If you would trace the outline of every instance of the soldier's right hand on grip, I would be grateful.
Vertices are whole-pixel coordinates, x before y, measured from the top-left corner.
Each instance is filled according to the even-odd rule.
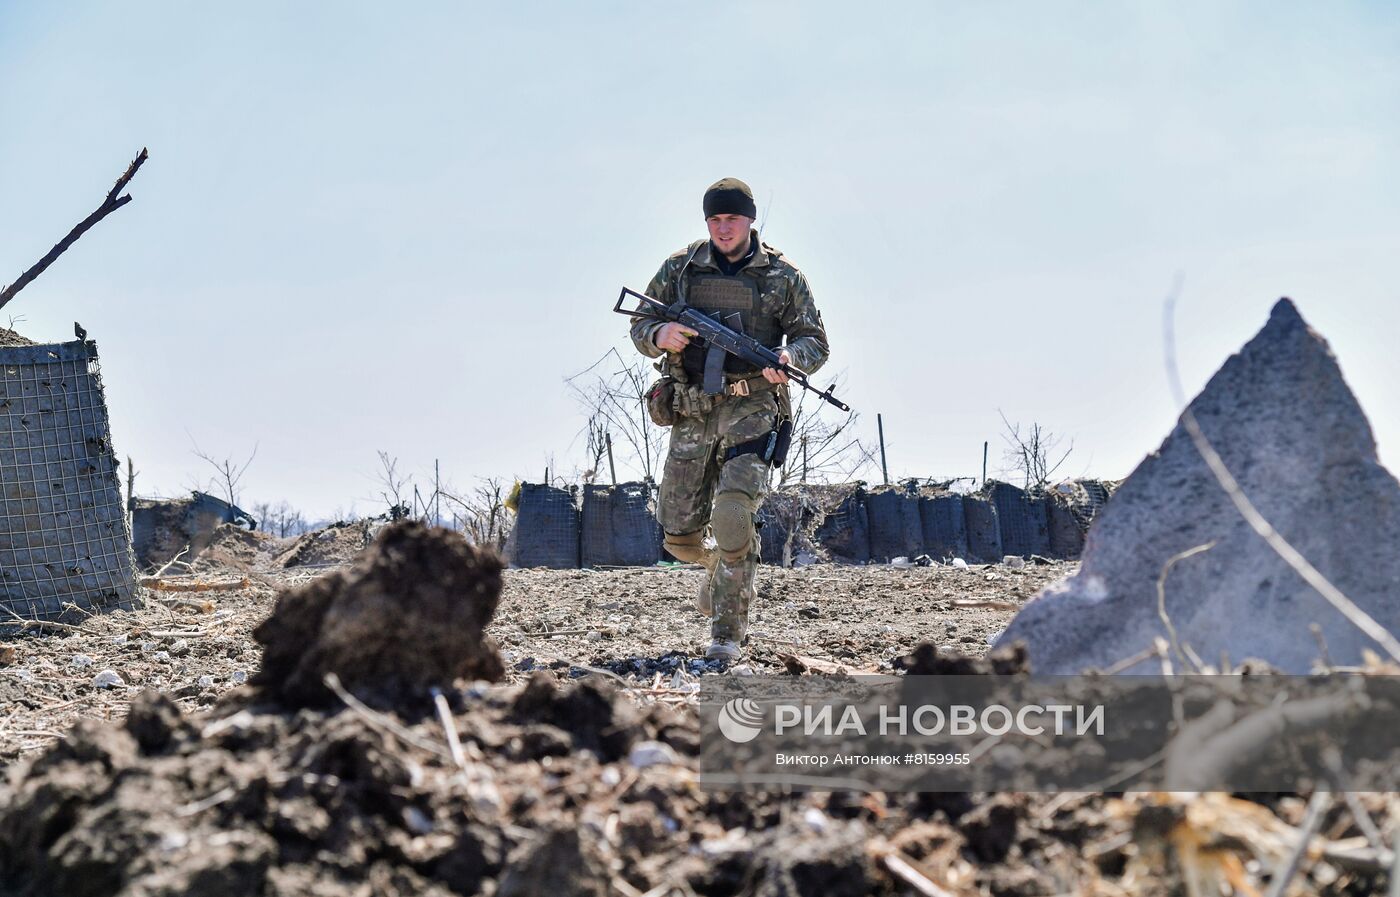
[[[657,331],[655,341],[658,348],[670,352],[681,352],[688,345],[690,338],[698,335],[696,331],[678,323],[668,322]]]

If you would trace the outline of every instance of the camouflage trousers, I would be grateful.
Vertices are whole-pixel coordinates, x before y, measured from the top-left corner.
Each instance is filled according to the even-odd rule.
[[[742,642],[747,629],[750,604],[756,596],[756,570],[759,559],[759,542],[753,515],[768,489],[770,465],[755,454],[744,454],[724,462],[727,449],[770,433],[778,413],[778,400],[770,389],[741,397],[724,396],[707,415],[680,417],[671,430],[669,452],[659,490],[658,519],[667,534],[675,536],[700,533],[712,524],[721,549],[710,578],[712,638]],[[716,512],[726,515],[723,521],[711,519]],[[736,514],[748,518],[736,521]]]

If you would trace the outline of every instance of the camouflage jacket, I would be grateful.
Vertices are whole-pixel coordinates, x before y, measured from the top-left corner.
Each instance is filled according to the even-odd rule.
[[[822,366],[829,356],[829,346],[823,323],[805,276],[776,249],[761,241],[748,265],[738,272],[738,276],[756,279],[763,310],[779,321],[793,365],[810,374]],[[675,302],[677,278],[683,273],[720,273],[712,258],[712,247],[709,240],[701,240],[673,254],[666,260],[645,290],[648,296],[668,304]],[[648,357],[657,358],[664,354],[655,344],[654,337],[661,324],[655,321],[637,320],[631,328],[631,337],[638,350]],[[751,232],[751,239],[757,241],[757,232]]]

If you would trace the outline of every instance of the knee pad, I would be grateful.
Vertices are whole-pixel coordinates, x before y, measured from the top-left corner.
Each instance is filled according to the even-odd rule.
[[[745,493],[734,491],[720,492],[715,501],[711,525],[718,548],[724,559],[732,563],[740,561],[750,553],[755,534],[754,519],[758,502]]]
[[[704,555],[703,540],[703,530],[699,530],[692,533],[678,535],[666,533],[664,537],[664,547],[673,556],[679,560],[688,563],[699,563]]]

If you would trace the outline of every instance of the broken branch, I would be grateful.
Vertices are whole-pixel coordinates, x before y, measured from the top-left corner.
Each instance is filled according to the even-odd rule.
[[[78,224],[38,262],[20,275],[16,281],[0,290],[0,308],[4,307],[16,294],[36,278],[89,229],[112,212],[131,201],[131,195],[121,193],[148,157],[147,149],[143,148],[118,180],[97,209]]]

